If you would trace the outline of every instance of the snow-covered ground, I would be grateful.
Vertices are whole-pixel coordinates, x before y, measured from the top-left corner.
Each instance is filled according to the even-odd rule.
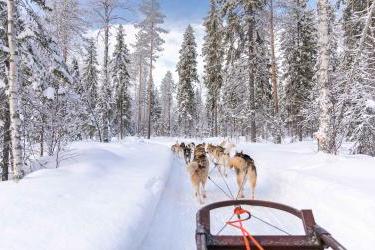
[[[0,182],[0,249],[9,250],[13,249],[20,250],[64,249],[75,250],[88,249],[136,249],[147,232],[144,227],[151,222],[156,205],[159,200],[170,171],[171,156],[168,148],[155,144],[131,141],[129,142],[105,144],[84,142],[73,144],[58,169],[44,169],[30,174],[18,183],[11,182]]]
[[[73,144],[68,153],[72,156],[62,162],[60,169],[47,169],[34,172],[18,183],[10,182],[0,183],[0,249],[179,249],[195,249],[195,213],[200,206],[196,201],[182,160],[171,155],[169,147],[176,140],[171,138],[156,138],[147,143],[131,138],[119,143],[104,144],[84,142]],[[317,153],[313,142],[306,142],[278,145],[263,143],[254,144],[239,142],[237,148],[251,155],[255,160],[258,172],[258,182],[256,198],[284,203],[300,209],[307,208],[313,209],[316,221],[328,230],[349,249],[372,249],[375,244],[375,197],[372,193],[375,189],[375,158],[364,156],[342,155],[336,156]],[[302,229],[297,220],[283,213],[272,210],[252,208],[253,214],[286,230],[291,233],[300,233]],[[232,213],[229,208],[212,213],[213,232],[217,232]],[[280,233],[253,218],[247,227],[255,234],[276,234]],[[226,199],[225,195],[209,181],[207,187],[207,203]],[[224,182],[216,170],[211,173],[211,178],[225,189]],[[236,191],[234,173],[230,172],[227,181],[232,192]],[[221,233],[226,234],[235,232],[228,227]],[[249,197],[249,189],[244,193]],[[220,140],[210,139],[216,143]]]

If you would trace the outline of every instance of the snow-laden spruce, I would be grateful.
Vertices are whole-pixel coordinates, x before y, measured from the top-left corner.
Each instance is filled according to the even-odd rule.
[[[223,22],[216,2],[212,0],[210,3],[210,11],[204,22],[206,33],[204,40],[203,48],[202,52],[205,59],[205,70],[204,83],[208,91],[207,95],[206,106],[210,131],[211,136],[218,136],[219,128],[218,119],[220,99],[220,91],[223,84],[223,70],[222,66],[224,57],[223,30]]]
[[[179,128],[179,133],[184,135],[193,136],[193,127],[195,122],[195,118],[196,110],[194,96],[194,90],[195,84],[199,82],[197,70],[197,53],[196,49],[197,45],[195,40],[194,31],[190,24],[186,29],[183,37],[183,41],[179,53],[179,60],[177,66],[177,70],[179,78],[177,89],[178,120]]]

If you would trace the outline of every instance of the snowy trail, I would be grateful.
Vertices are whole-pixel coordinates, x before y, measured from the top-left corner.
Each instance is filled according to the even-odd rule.
[[[171,173],[158,206],[147,236],[143,242],[141,249],[143,250],[160,249],[187,249],[194,249],[195,217],[195,213],[199,207],[193,198],[189,181],[183,164],[181,160],[175,159],[174,163],[172,164]]]
[[[203,205],[199,205],[194,196],[190,181],[187,173],[183,161],[175,157],[174,163],[172,164],[171,173],[158,206],[152,223],[140,249],[144,250],[159,249],[167,250],[170,249],[195,249],[196,212]],[[258,216],[282,228],[289,224],[289,233],[301,233],[303,229],[298,220],[284,213],[269,209],[251,208],[251,211]],[[232,208],[222,208],[212,213],[212,232],[217,233],[232,214]],[[218,189],[209,179],[206,186],[208,196],[204,205],[214,202],[228,199],[223,192]],[[256,220],[253,220],[245,224],[252,228],[257,228],[253,232],[259,234],[279,234],[281,233]],[[214,169],[210,175],[217,185],[221,186],[228,194],[229,192],[224,181],[219,172]],[[228,172],[228,177],[224,179],[235,197],[237,190],[233,173]],[[239,232],[226,226],[221,234],[239,234]],[[249,195],[249,189],[244,192]]]

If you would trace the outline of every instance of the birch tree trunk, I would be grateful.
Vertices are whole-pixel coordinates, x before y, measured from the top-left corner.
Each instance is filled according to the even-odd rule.
[[[7,0],[8,32],[9,60],[9,71],[8,75],[9,91],[9,105],[10,119],[11,139],[12,143],[13,163],[13,178],[17,180],[22,177],[22,171],[23,165],[21,139],[21,123],[19,113],[18,103],[19,97],[19,89],[17,75],[17,65],[16,67],[17,59],[16,48],[14,23],[15,5],[14,0]]]
[[[320,58],[319,64],[318,77],[317,77],[320,88],[320,109],[319,126],[319,130],[316,136],[318,140],[319,148],[324,152],[331,153],[330,138],[331,130],[330,132],[331,124],[331,109],[329,81],[329,65],[330,61],[329,48],[329,25],[328,0],[319,0],[318,3],[318,23],[319,21],[318,30],[319,60]]]

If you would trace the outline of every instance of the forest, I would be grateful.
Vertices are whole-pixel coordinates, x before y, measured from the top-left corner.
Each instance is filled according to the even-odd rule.
[[[212,137],[245,138],[250,142],[269,142],[277,144],[312,139],[316,141],[320,151],[337,155],[344,143],[350,143],[350,153],[375,156],[375,0],[209,0],[209,10],[201,24],[205,32],[201,50],[198,50],[196,35],[193,25],[188,25],[179,44],[179,59],[173,71],[167,71],[161,82],[155,82],[154,67],[165,48],[166,22],[169,18],[163,13],[160,0],[142,0],[135,4],[126,0],[90,0],[89,4],[74,0],[0,0],[0,144],[1,180],[19,179],[32,170],[40,157],[59,155],[70,142],[88,140],[106,143],[132,136],[149,139],[156,136],[198,138]],[[126,24],[130,24],[137,30],[135,44],[127,40]],[[199,75],[197,59],[203,57],[204,75]],[[127,17],[136,13],[140,18],[131,22]],[[94,30],[98,33],[94,36],[87,35]],[[112,35],[115,42],[110,45]]]

